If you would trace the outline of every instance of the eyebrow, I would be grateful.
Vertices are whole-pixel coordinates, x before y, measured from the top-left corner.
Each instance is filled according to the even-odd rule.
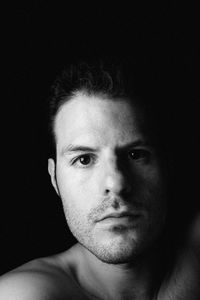
[[[79,145],[73,145],[71,144],[69,145],[68,146],[63,148],[61,152],[62,155],[69,153],[78,152],[95,152],[99,150],[91,147]]]
[[[64,147],[61,151],[61,155],[70,154],[70,153],[79,152],[96,152],[100,149],[99,148],[95,148],[87,146],[80,145],[76,145],[70,144],[68,146]],[[139,139],[135,141],[122,146],[119,146],[118,148],[119,150],[128,149],[132,147],[145,146],[150,146],[149,142],[145,140],[143,140]]]

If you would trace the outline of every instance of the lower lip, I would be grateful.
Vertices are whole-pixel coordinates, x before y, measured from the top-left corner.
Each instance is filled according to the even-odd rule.
[[[135,224],[137,223],[141,216],[140,215],[136,215],[134,216],[130,216],[114,217],[109,217],[104,219],[99,222],[102,224],[108,225],[119,224],[125,224],[123,225]]]

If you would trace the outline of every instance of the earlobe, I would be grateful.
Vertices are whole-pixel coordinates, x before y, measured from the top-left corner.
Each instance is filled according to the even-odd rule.
[[[51,182],[57,194],[59,195],[57,184],[56,179],[56,168],[54,160],[51,158],[49,158],[48,161],[48,172],[51,178]]]

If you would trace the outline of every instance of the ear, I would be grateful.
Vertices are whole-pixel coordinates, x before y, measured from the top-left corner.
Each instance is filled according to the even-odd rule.
[[[48,172],[51,178],[51,182],[57,194],[59,195],[58,186],[57,188],[56,174],[56,170],[55,161],[51,158],[49,158],[48,161]]]

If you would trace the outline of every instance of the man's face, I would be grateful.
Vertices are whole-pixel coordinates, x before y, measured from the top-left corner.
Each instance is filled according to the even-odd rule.
[[[164,182],[158,158],[147,137],[142,134],[136,119],[136,111],[127,100],[118,100],[104,99],[99,96],[87,96],[80,93],[61,107],[57,114],[55,122],[55,130],[57,145],[57,159],[56,166],[52,159],[49,160],[49,170],[53,184],[62,200],[65,214],[69,227],[78,241],[101,260],[110,263],[127,262],[150,246],[158,236],[163,227],[165,216],[165,194]]]

